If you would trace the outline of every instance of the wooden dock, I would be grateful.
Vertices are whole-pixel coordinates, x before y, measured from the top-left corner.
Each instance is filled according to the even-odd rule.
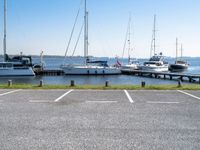
[[[37,72],[35,72],[37,76],[38,75],[49,76],[63,76],[64,75],[64,71],[61,69],[43,69],[45,70],[41,70]]]
[[[200,84],[200,74],[191,74],[181,73],[177,73],[161,72],[154,72],[150,71],[136,70],[122,70],[122,74],[134,75],[137,76],[153,78],[163,79],[176,80],[180,80],[184,82],[185,80],[185,82],[196,83]]]

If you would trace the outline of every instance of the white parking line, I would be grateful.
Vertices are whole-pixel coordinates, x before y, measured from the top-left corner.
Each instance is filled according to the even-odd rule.
[[[196,99],[200,100],[200,97],[195,96],[186,92],[180,90],[176,90],[179,92],[183,94],[187,95]]]
[[[130,103],[134,103],[133,99],[132,99],[127,90],[124,90],[125,93],[127,97],[130,102]]]
[[[58,102],[64,97],[69,94],[73,91],[75,90],[71,90],[67,92],[58,98],[54,100],[54,102]]]
[[[117,103],[117,101],[86,101],[86,103]]]
[[[53,101],[45,100],[29,100],[30,103],[53,103]]]
[[[154,101],[149,101],[146,103],[153,104],[179,104],[181,102],[168,102]]]
[[[1,96],[7,95],[13,93],[23,90],[21,89],[17,89],[19,90],[15,90],[11,91],[1,94],[0,95]]]

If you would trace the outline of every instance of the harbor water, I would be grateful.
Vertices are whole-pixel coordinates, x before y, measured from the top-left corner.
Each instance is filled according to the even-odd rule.
[[[172,80],[167,80],[150,78],[140,77],[129,75],[124,75],[94,76],[71,76],[66,75],[62,76],[47,76],[25,77],[1,77],[0,80],[0,84],[6,84],[8,80],[12,80],[14,85],[15,84],[38,84],[40,80],[44,80],[44,84],[55,84],[53,85],[60,84],[69,84],[71,80],[75,80],[76,84],[82,85],[85,84],[89,85],[102,84],[109,80],[110,84],[118,85],[136,85],[141,83],[141,81],[145,81],[148,84],[177,84],[177,81]],[[60,65],[64,63],[64,57],[56,56],[44,56],[45,68],[48,69],[56,69],[60,67]],[[196,74],[200,74],[200,58],[185,58],[188,62],[190,65],[187,71],[183,72],[185,73]],[[83,64],[84,60],[82,57],[76,57],[72,58],[68,57],[67,59],[66,57],[65,63],[78,64]],[[113,65],[116,61],[115,58],[93,58],[96,60],[107,60],[109,65]],[[36,63],[40,62],[40,57],[38,56],[33,56],[33,63],[36,64]],[[169,63],[173,63],[175,59],[171,58],[166,58],[166,59]],[[147,60],[148,59],[138,59],[138,61],[142,64],[143,62]],[[123,63],[127,63],[128,59],[124,59],[120,61]]]

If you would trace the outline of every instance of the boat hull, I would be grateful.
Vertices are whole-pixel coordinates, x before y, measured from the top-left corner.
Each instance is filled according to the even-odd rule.
[[[116,75],[121,74],[121,70],[117,68],[113,67],[99,67],[83,66],[63,66],[61,67],[66,75]]]
[[[35,74],[32,69],[31,67],[27,68],[7,68],[9,69],[4,68],[0,68],[0,77],[16,76],[35,76]]]
[[[140,70],[149,71],[163,72],[167,72],[169,69],[168,70],[168,65],[164,66],[140,66],[139,68]]]
[[[188,69],[188,65],[174,64],[172,64],[169,66],[169,70],[173,72],[180,72],[184,71]]]
[[[121,71],[126,70],[138,70],[139,68],[139,66],[135,64],[134,65],[132,64],[130,65],[124,65],[120,67]]]

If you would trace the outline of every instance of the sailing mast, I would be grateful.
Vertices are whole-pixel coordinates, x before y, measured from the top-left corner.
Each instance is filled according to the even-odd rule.
[[[85,9],[84,24],[85,24],[84,27],[84,56],[86,60],[86,62],[85,62],[87,65],[88,53],[88,17],[87,4],[87,0],[85,0]]]
[[[129,27],[128,31],[129,29],[128,38],[128,65],[130,62],[130,58],[131,44],[131,40],[130,42],[131,34],[131,18],[132,20],[131,15],[130,13],[129,20],[129,25],[128,29]]]
[[[152,38],[151,49],[151,55],[150,53],[151,56],[149,57],[152,57],[152,51],[154,56],[156,53],[156,15],[154,15],[154,19],[153,32]]]
[[[176,63],[178,59],[178,38],[176,38]]]
[[[6,45],[6,26],[7,12],[7,8],[6,10],[7,6],[7,2],[8,1],[4,0],[4,36],[3,43],[4,57],[4,61],[6,61],[6,56],[5,58],[6,52],[6,48],[7,50]]]

